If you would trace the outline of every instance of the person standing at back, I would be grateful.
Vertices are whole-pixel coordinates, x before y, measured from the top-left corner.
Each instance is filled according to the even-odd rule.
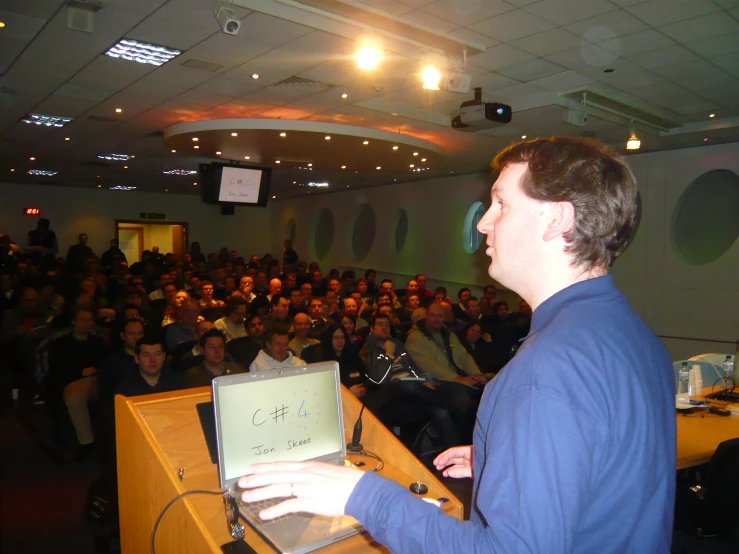
[[[446,477],[474,477],[471,521],[460,521],[417,499],[405,488],[372,472],[311,462],[256,464],[239,481],[245,503],[278,496],[289,499],[259,513],[263,520],[298,511],[329,515],[348,514],[356,518],[377,541],[397,553],[499,552],[616,553],[632,552],[669,553],[671,544],[676,460],[674,380],[671,361],[663,345],[615,286],[609,268],[624,251],[633,228],[637,194],[636,180],[624,159],[608,147],[586,138],[556,137],[513,144],[497,155],[492,166],[500,173],[491,191],[491,206],[477,225],[486,238],[490,276],[525,299],[533,310],[531,330],[515,356],[486,387],[477,414],[473,445],[451,448],[433,461]]]

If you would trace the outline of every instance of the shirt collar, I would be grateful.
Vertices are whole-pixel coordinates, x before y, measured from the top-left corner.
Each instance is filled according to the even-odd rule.
[[[575,283],[559,291],[547,299],[533,312],[530,331],[522,341],[526,339],[548,325],[558,314],[563,306],[576,302],[594,298],[608,294],[619,293],[615,285],[611,273]]]

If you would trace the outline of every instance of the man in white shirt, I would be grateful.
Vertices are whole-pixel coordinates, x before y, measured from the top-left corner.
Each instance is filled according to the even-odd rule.
[[[276,369],[288,368],[307,364],[303,360],[293,355],[288,349],[289,339],[288,330],[278,327],[265,332],[265,344],[250,367],[250,372],[255,372],[268,371]]]
[[[225,312],[225,316],[215,321],[215,328],[223,333],[226,343],[235,338],[247,336],[246,329],[244,325],[244,321],[247,313],[247,305],[243,298],[231,298],[226,302]]]

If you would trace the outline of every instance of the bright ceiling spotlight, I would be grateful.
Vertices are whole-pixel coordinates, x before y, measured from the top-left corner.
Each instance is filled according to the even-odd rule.
[[[367,70],[375,70],[381,58],[380,50],[374,45],[366,43],[359,45],[356,56],[358,69]]]
[[[440,71],[433,66],[426,66],[422,71],[421,76],[422,74],[423,83],[422,88],[426,90],[436,91],[440,90],[439,85],[441,79],[441,75]]]
[[[640,149],[640,145],[641,143],[635,132],[635,130],[632,126],[630,137],[627,142],[626,145],[627,150],[636,150]]]
[[[284,137],[282,138],[286,137],[286,133],[285,132],[281,132],[280,135],[280,137]]]

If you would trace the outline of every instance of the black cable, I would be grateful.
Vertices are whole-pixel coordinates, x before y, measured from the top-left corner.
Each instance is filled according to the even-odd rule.
[[[181,493],[172,499],[170,501],[163,509],[156,520],[152,531],[150,543],[151,554],[156,554],[155,547],[155,538],[158,527],[167,510],[178,500],[188,495],[195,494],[206,494],[222,496],[227,491],[221,490],[217,491],[207,490],[200,490],[196,489]]]
[[[353,456],[368,457],[377,460],[378,462],[376,466],[373,470],[375,472],[381,471],[384,467],[384,462],[380,456],[372,452],[366,450],[362,450],[357,452],[349,452],[348,455]]]

